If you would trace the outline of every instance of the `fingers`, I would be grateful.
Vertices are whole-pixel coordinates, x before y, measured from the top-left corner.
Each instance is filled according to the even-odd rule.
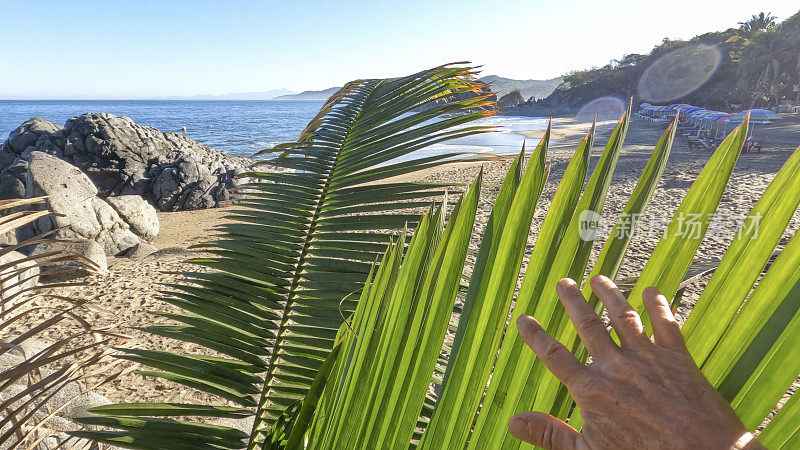
[[[562,421],[548,414],[532,412],[525,412],[512,417],[509,423],[509,430],[512,435],[519,439],[539,447],[547,449],[571,449],[576,448],[577,443],[580,438],[580,434],[574,429]]]
[[[593,309],[583,297],[575,281],[566,278],[559,281],[556,287],[558,295],[577,331],[583,343],[591,354],[597,358],[619,349],[611,338],[605,326]]]
[[[517,320],[517,325],[520,335],[524,341],[544,363],[553,374],[569,388],[577,378],[584,375],[588,368],[580,363],[570,351],[559,342],[548,335],[545,331],[533,317],[526,315],[521,315]]]
[[[678,351],[686,351],[685,342],[681,333],[680,328],[671,310],[667,299],[654,287],[647,287],[643,293],[643,301],[651,321],[655,343],[660,346]]]
[[[590,281],[593,291],[603,303],[607,311],[612,326],[615,330],[623,347],[629,347],[641,344],[649,341],[645,333],[640,317],[627,301],[621,292],[611,280],[604,276],[599,275],[592,278]]]

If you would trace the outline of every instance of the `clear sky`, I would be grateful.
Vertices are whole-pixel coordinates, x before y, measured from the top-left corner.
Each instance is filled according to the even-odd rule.
[[[664,38],[688,38],[703,32],[727,29],[761,11],[770,11],[782,20],[800,9],[798,0],[660,0],[656,1],[634,0],[591,1],[575,0],[462,0],[332,1],[310,0],[254,1],[87,0],[83,1],[0,0],[0,99],[25,98],[139,98],[174,95],[217,94],[286,88],[295,91],[333,87],[355,78],[395,76],[447,62],[467,60],[484,65],[484,73],[524,79],[543,79],[598,65],[631,52],[645,53]]]

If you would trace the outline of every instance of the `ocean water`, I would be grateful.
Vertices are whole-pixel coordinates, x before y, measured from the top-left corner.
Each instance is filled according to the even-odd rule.
[[[213,148],[237,155],[249,156],[262,149],[268,148],[278,143],[295,140],[304,127],[316,114],[322,105],[322,101],[185,101],[69,100],[15,101],[5,100],[0,102],[0,142],[5,140],[8,134],[29,118],[37,116],[63,126],[68,118],[87,112],[104,112],[129,117],[139,124],[155,127],[162,131],[181,132],[181,127],[186,127],[186,136]],[[525,138],[517,132],[528,130],[542,130],[547,126],[544,118],[496,116],[478,121],[478,124],[500,127],[500,132],[469,137],[434,145],[419,152],[414,156],[424,156],[452,152],[509,153],[518,152]],[[532,149],[534,143],[528,142],[528,148]]]

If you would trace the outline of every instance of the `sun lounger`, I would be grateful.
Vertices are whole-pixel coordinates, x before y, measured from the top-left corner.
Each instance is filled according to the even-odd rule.
[[[699,137],[688,135],[687,138],[689,149],[689,150],[696,149],[701,150],[705,146],[702,142]]]
[[[743,153],[751,153],[756,152],[761,153],[764,142],[765,142],[765,138],[756,139],[751,138],[747,139],[743,148]]]

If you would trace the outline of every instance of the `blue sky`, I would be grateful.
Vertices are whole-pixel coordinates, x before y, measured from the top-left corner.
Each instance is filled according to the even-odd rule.
[[[796,1],[623,0],[598,2],[577,0],[423,1],[323,1],[309,0],[265,1],[66,1],[0,0],[0,99],[23,98],[143,98],[155,96],[261,91],[283,87],[295,91],[332,87],[354,78],[395,76],[447,62],[465,60],[484,65],[484,73],[527,79],[551,78],[572,70],[603,64],[628,52],[647,52],[665,37],[688,38],[703,32],[726,29],[760,11],[770,11],[781,20],[800,9]]]

